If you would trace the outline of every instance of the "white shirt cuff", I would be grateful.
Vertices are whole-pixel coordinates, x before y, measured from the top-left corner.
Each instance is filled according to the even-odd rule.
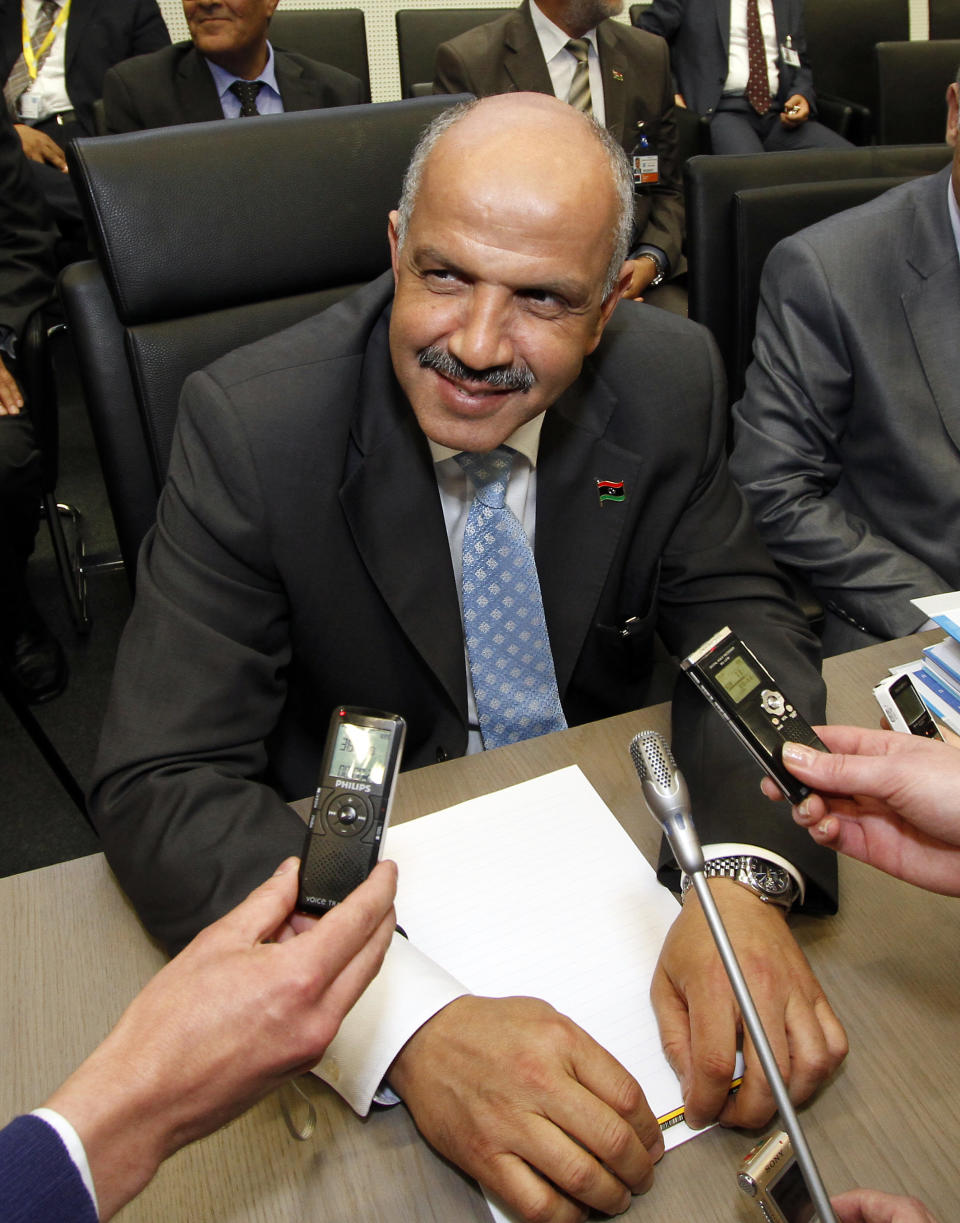
[[[801,872],[788,860],[770,849],[737,843],[713,843],[702,847],[705,861],[731,856],[754,856],[762,858],[786,870],[798,885],[799,889],[797,903],[802,904],[805,897],[805,879]]]
[[[453,977],[398,934],[394,934],[392,942],[379,973],[343,1021],[338,1033],[313,1071],[336,1091],[359,1115],[366,1115],[389,1067],[405,1043],[428,1020],[451,1001],[469,992]]]
[[[78,1171],[91,1199],[96,1213],[99,1218],[99,1208],[88,1161],[84,1147],[76,1131],[69,1121],[57,1112],[44,1106],[33,1110],[31,1114],[39,1118],[56,1131]]]

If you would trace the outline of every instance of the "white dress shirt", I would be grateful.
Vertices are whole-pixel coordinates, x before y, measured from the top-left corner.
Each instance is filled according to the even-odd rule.
[[[741,95],[745,93],[749,76],[749,56],[747,38],[747,0],[731,0],[728,74],[723,90],[724,95]],[[772,97],[776,96],[779,86],[779,48],[772,0],[758,0],[758,10],[766,53],[769,88]]]
[[[19,104],[21,113],[29,123],[39,122],[55,114],[74,108],[67,92],[65,74],[65,50],[69,15],[66,22],[58,29],[51,48],[35,80],[30,87],[21,97]],[[39,19],[41,0],[23,0],[23,10],[32,36]]]

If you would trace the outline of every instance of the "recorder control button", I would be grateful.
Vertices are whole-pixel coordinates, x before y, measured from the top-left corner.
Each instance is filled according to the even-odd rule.
[[[771,715],[781,717],[784,715],[786,708],[786,702],[782,694],[776,690],[764,689],[761,695],[761,701],[764,711]]]
[[[348,793],[336,795],[332,798],[325,812],[325,821],[332,832],[340,836],[349,837],[361,835],[369,823],[372,814],[369,801],[364,795]]]

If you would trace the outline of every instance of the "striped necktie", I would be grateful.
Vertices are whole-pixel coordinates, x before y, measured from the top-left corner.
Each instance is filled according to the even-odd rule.
[[[15,123],[20,121],[17,106],[20,96],[31,87],[32,79],[23,51],[16,60],[3,88],[3,94],[8,109]],[[57,0],[42,0],[35,29],[30,38],[30,42],[36,61],[36,68],[38,74],[52,49],[53,41],[40,56],[40,48],[51,29],[58,13],[59,7]]]
[[[590,42],[586,39],[572,39],[567,42],[566,47],[577,61],[570,90],[567,99],[568,104],[587,115],[592,116],[592,105],[589,74],[588,57]]]

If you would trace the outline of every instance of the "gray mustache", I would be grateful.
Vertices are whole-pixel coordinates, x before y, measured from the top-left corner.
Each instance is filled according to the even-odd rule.
[[[440,346],[434,345],[421,350],[417,356],[421,367],[435,370],[443,376],[457,380],[484,384],[494,389],[527,393],[531,390],[537,380],[525,363],[518,366],[497,366],[482,370],[473,370]]]

